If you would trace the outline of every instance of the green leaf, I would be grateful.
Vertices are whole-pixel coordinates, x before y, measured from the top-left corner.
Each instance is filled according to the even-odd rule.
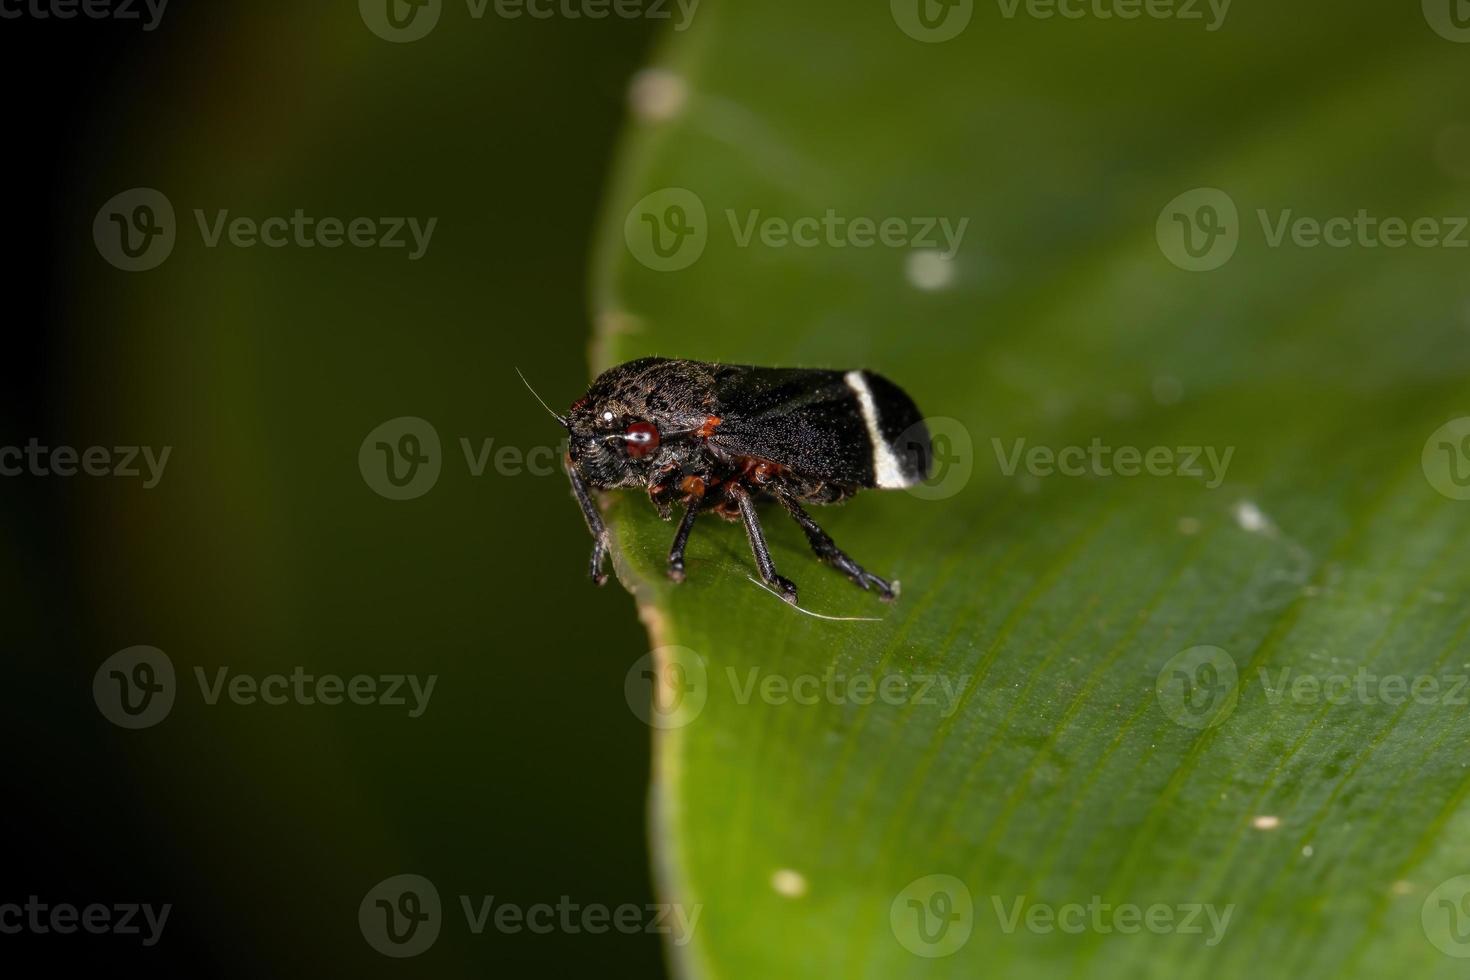
[[[672,947],[676,965],[692,976],[1375,976],[1459,976],[1470,855],[1465,674],[1470,673],[1470,508],[1454,479],[1470,469],[1463,429],[1435,430],[1470,411],[1464,232],[1466,185],[1464,51],[1429,30],[1415,4],[1393,13],[1325,4],[1240,6],[1218,30],[1183,19],[1044,19],[977,4],[969,27],[946,43],[921,43],[900,31],[885,4],[750,2],[708,10],[664,50],[624,149],[597,261],[597,370],[648,353],[739,363],[876,369],[905,387],[946,436],[932,493],[874,492],[815,516],[860,563],[903,581],[902,599],[888,608],[812,558],[799,531],[777,511],[766,519],[774,557],[812,612],[882,621],[836,622],[807,617],[746,580],[754,568],[741,529],[710,518],[696,526],[684,585],[666,582],[662,565],[673,529],[631,492],[610,505],[619,578],[636,594],[662,663],[656,708],[685,700],[656,730],[654,838],[666,897],[703,910],[690,943]],[[969,222],[953,262],[827,236],[814,248],[741,237],[755,218],[938,218]],[[698,258],[652,256],[648,219],[673,243],[679,202]],[[1317,243],[1292,221],[1358,216],[1345,247]],[[1437,244],[1393,243],[1392,218],[1432,218]],[[1050,472],[1036,450],[1086,449],[1082,477]],[[1227,232],[1197,261],[1183,251],[1183,218],[1202,247],[1211,217]],[[1123,475],[1129,446],[1168,475]]]

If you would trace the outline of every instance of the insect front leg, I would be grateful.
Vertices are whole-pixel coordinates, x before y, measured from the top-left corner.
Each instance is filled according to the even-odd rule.
[[[777,495],[781,503],[805,532],[813,550],[819,558],[832,564],[865,590],[876,586],[879,597],[885,601],[893,601],[895,594],[889,582],[865,570],[837,546],[831,538],[795,500],[785,495]]]
[[[683,515],[668,556],[668,575],[674,582],[683,582],[685,578],[684,555],[692,527],[703,502],[699,497],[691,496],[686,502]]]
[[[603,568],[604,562],[609,549],[608,535],[595,502],[576,468],[569,459],[564,459],[564,468],[568,475],[573,493],[581,509],[588,528],[594,539],[594,547],[591,556],[589,570],[592,581],[599,586],[605,584],[607,576]]]
[[[692,475],[683,479],[680,483],[680,489],[685,493],[685,510],[668,556],[668,575],[674,582],[681,582],[685,580],[684,554],[693,524],[700,510],[704,508],[707,485],[703,477]]]
[[[677,464],[670,464],[661,470],[649,481],[647,492],[650,500],[658,512],[661,519],[667,521],[671,516],[671,501],[675,497],[680,469]]]
[[[764,537],[754,503],[748,491],[740,485],[731,483],[727,492],[733,497],[738,505],[756,563],[763,579],[777,589],[785,601],[797,605],[797,590],[795,584],[778,574]]]

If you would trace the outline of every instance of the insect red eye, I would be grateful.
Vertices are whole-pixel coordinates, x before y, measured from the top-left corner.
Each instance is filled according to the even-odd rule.
[[[633,458],[640,458],[647,455],[657,449],[660,443],[660,435],[656,426],[646,422],[634,422],[628,426],[624,438],[627,454]]]

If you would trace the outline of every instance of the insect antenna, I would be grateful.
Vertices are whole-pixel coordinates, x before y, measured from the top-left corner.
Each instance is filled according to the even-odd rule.
[[[791,608],[806,615],[817,619],[836,622],[881,622],[883,618],[873,617],[839,616],[825,615],[797,605],[792,604]],[[747,575],[748,580],[770,594],[782,598],[781,594],[755,578]]]
[[[552,410],[549,406],[534,389],[521,371],[516,367],[516,372],[528,390],[547,412],[560,424],[565,428],[569,428],[566,417],[558,414]]]

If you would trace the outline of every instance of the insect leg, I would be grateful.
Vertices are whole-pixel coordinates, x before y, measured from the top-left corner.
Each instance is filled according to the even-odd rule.
[[[880,598],[886,601],[894,600],[895,595],[889,582],[865,570],[837,546],[831,538],[795,500],[785,495],[778,495],[778,499],[805,532],[813,550],[820,559],[830,562],[845,574],[856,584],[866,590],[875,586]]]
[[[675,492],[674,482],[679,473],[679,467],[675,465],[669,465],[659,472],[650,480],[647,491],[651,502],[657,510],[661,519],[666,521],[670,519],[671,513],[671,498]]]
[[[668,575],[677,583],[685,580],[684,554],[691,530],[702,503],[699,498],[691,498],[685,505],[685,509],[668,556]]]
[[[729,492],[737,501],[756,563],[763,579],[781,592],[783,598],[794,606],[797,602],[797,590],[792,582],[778,574],[764,537],[754,503],[749,493],[737,485],[731,485]]]
[[[595,540],[589,567],[591,580],[598,585],[604,585],[607,577],[603,570],[604,560],[609,550],[608,535],[596,505],[591,496],[587,487],[569,460],[564,460],[564,468],[569,478],[573,494],[581,509],[588,528]]]

